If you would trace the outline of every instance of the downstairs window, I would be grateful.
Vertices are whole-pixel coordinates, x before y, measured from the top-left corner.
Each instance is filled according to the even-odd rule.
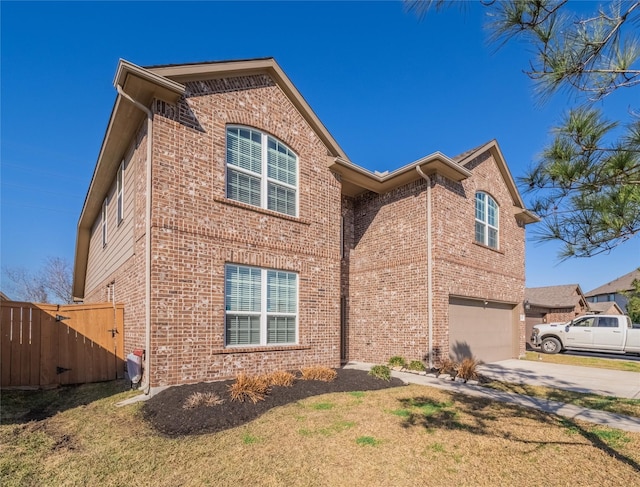
[[[225,345],[232,346],[291,344],[297,343],[297,321],[298,281],[296,273],[231,264],[226,264],[225,269]]]

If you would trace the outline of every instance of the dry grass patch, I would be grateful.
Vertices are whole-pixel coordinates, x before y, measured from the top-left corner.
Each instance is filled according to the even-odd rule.
[[[289,372],[285,371],[276,371],[271,373],[267,374],[267,379],[270,385],[275,386],[290,387],[294,384],[295,380],[295,375]]]
[[[232,400],[243,402],[248,399],[254,404],[264,399],[269,392],[272,386],[276,386],[291,387],[295,381],[295,377],[292,373],[284,371],[276,371],[270,373],[252,376],[243,373],[239,374],[234,383],[229,386],[229,394]]]
[[[140,404],[115,409],[115,403],[128,396],[125,392],[66,409],[39,422],[0,425],[0,484],[4,487],[38,485],[98,485],[106,487],[128,485],[134,477],[137,484],[164,487],[180,485],[214,486],[261,485],[331,486],[430,485],[498,486],[515,485],[635,485],[640,474],[640,435],[561,418],[545,413],[417,385],[403,387],[369,392],[355,401],[351,393],[335,393],[306,399],[274,409],[247,425],[214,434],[170,439],[154,432],[140,418]],[[332,403],[331,409],[313,407],[321,403]],[[389,414],[398,410],[406,410],[409,414]]]
[[[457,367],[457,377],[461,378],[466,382],[469,380],[479,380],[479,375],[477,369],[481,362],[471,357],[465,357],[462,361]]]
[[[269,391],[270,385],[269,375],[264,375],[252,376],[242,373],[237,377],[235,382],[229,386],[229,393],[232,400],[243,402],[248,399],[255,404],[259,401],[263,400]]]
[[[195,392],[187,397],[187,398],[183,404],[183,409],[193,409],[199,407],[212,407],[221,404],[225,401],[216,394],[214,393],[207,393]]]
[[[318,380],[328,382],[334,381],[338,373],[333,369],[329,368],[320,366],[313,366],[309,367],[301,368],[301,380]]]
[[[436,373],[436,377],[442,374],[449,374],[453,380],[456,376],[458,372],[459,363],[449,358],[444,358],[438,368]]]

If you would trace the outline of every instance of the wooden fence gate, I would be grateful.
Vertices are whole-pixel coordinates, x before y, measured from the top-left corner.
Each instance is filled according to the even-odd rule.
[[[0,342],[1,387],[50,387],[60,385],[106,381],[124,377],[123,327],[124,307],[120,304],[104,303],[76,305],[56,305],[1,301]]]

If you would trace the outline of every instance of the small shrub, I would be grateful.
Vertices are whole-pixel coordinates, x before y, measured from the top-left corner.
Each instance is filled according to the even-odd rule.
[[[391,377],[391,371],[389,367],[385,365],[375,365],[370,369],[369,374],[379,379],[389,381]]]
[[[210,407],[221,404],[225,401],[216,394],[214,393],[204,393],[196,392],[189,395],[183,404],[183,409],[192,409],[203,406]]]
[[[455,361],[449,358],[444,358],[441,365],[436,374],[438,376],[443,373],[451,375],[453,381],[458,373],[459,364]]]
[[[413,360],[408,364],[407,368],[408,370],[419,371],[425,371],[426,369],[424,365],[421,361],[417,360]]]
[[[285,371],[277,371],[267,374],[267,378],[271,386],[276,386],[291,387],[295,381],[295,377],[292,373]]]
[[[234,383],[229,386],[229,392],[232,400],[243,402],[247,399],[251,400],[255,404],[260,400],[264,400],[265,396],[269,391],[270,384],[269,383],[268,375],[251,376],[241,373],[236,379]]]
[[[405,359],[403,357],[399,356],[394,356],[389,359],[389,366],[394,367],[402,367],[402,368],[406,367],[407,363]]]
[[[328,382],[334,381],[337,376],[337,372],[333,369],[325,367],[319,366],[312,366],[301,369],[301,380],[318,380]]]
[[[481,362],[471,357],[467,357],[460,363],[457,370],[458,374],[458,377],[462,378],[466,382],[469,380],[476,380],[480,377],[477,371],[477,368],[480,363]]]

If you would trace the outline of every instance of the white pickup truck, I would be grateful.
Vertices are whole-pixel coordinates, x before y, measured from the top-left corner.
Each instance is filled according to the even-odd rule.
[[[623,315],[584,315],[566,323],[539,324],[534,326],[530,341],[533,347],[549,354],[553,354],[567,350],[574,350],[619,353],[640,353],[640,329],[633,329],[630,317]]]

